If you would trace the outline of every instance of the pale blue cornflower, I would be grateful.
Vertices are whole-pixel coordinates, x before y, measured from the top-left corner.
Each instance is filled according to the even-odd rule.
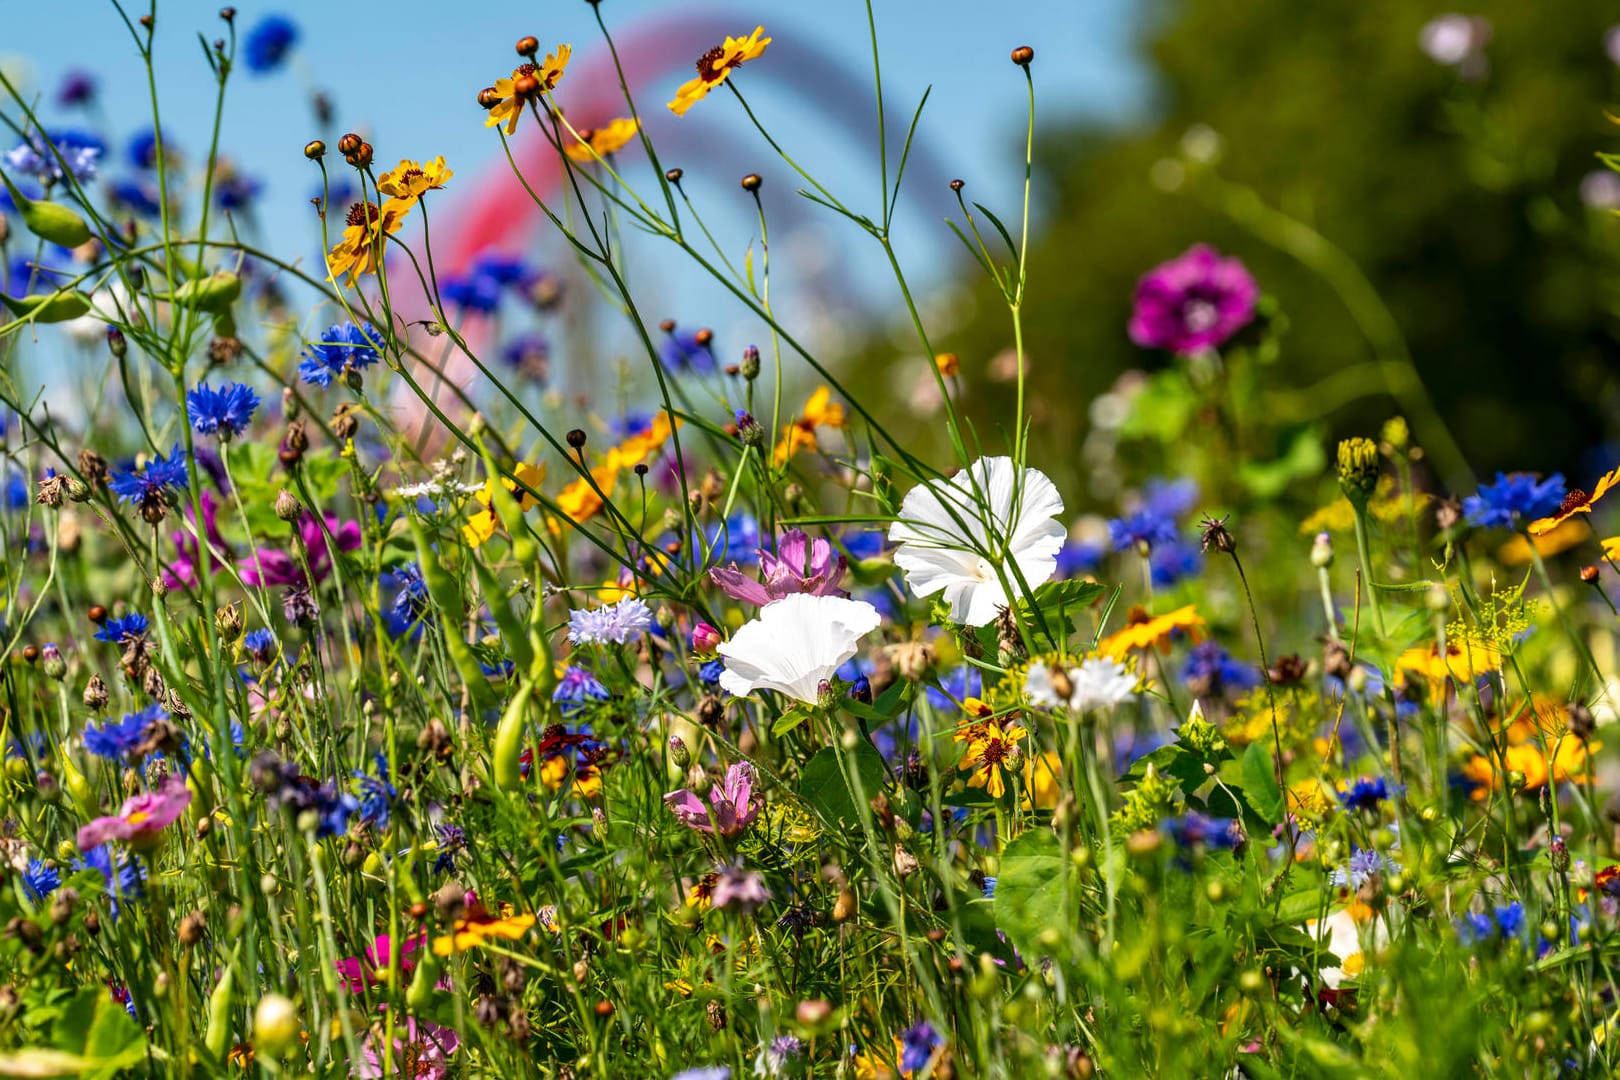
[[[628,597],[615,604],[595,609],[578,609],[571,612],[569,622],[569,639],[574,644],[624,644],[651,628],[653,619],[651,609],[640,598]]]

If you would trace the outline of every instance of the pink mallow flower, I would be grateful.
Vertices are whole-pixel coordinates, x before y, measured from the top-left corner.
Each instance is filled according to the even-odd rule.
[[[802,530],[792,529],[779,538],[775,555],[764,549],[759,550],[759,561],[764,580],[760,582],[738,570],[734,563],[730,568],[714,567],[709,572],[709,578],[732,599],[761,606],[790,595],[801,593],[820,596],[848,596],[839,586],[846,568],[846,559],[824,538],[810,539]]]
[[[739,762],[728,769],[722,782],[710,789],[708,807],[693,791],[682,789],[664,795],[665,804],[684,825],[702,832],[715,833],[728,838],[738,835],[757,819],[759,810],[753,789],[754,776],[753,767],[747,762]]]
[[[298,524],[301,542],[308,554],[309,569],[316,583],[324,580],[331,571],[332,559],[325,532],[330,530],[339,552],[355,551],[362,545],[362,531],[357,521],[340,522],[335,514],[325,514],[325,530],[312,514],[305,512]],[[244,582],[252,586],[277,586],[306,584],[303,566],[297,555],[280,549],[261,547],[241,561],[239,566]]]
[[[459,1037],[456,1032],[413,1017],[406,1017],[403,1028],[397,1027],[386,1075],[413,1078],[417,1080],[442,1080],[449,1072],[449,1059],[459,1047]],[[375,1025],[361,1048],[365,1060],[359,1063],[356,1075],[365,1078],[379,1078],[385,1075],[384,1063],[379,1053],[379,1045],[382,1041],[380,1025]]]
[[[363,957],[350,957],[335,963],[335,969],[347,981],[349,993],[360,994],[370,985],[379,984],[392,963],[392,944],[389,935],[378,935],[373,943],[365,948]],[[400,969],[403,974],[409,974],[416,966],[411,957],[426,944],[428,935],[424,932],[404,939],[400,959]]]
[[[118,815],[100,817],[80,828],[77,835],[77,844],[81,851],[87,851],[114,839],[124,840],[137,849],[146,849],[157,845],[162,830],[179,818],[191,801],[192,796],[183,779],[170,775],[158,790],[137,795],[125,801]]]
[[[1180,256],[1156,267],[1138,281],[1129,328],[1130,338],[1140,347],[1165,349],[1182,355],[1219,347],[1253,319],[1259,295],[1257,284],[1239,259],[1223,257],[1209,245],[1196,245]]]
[[[166,586],[175,589],[188,588],[199,583],[200,546],[196,534],[194,506],[188,500],[184,505],[184,513],[190,528],[175,531],[173,539],[177,552],[173,562],[163,568],[162,575]],[[209,545],[213,571],[220,574],[224,567],[221,558],[213,553],[214,549],[230,554],[230,547],[224,539],[217,525],[219,504],[210,491],[203,490],[200,495],[204,526],[203,533]]]

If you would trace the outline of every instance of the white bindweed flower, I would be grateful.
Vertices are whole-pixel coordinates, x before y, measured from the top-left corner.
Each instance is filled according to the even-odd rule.
[[[719,644],[716,651],[724,658],[725,670],[720,677],[721,688],[740,697],[759,689],[773,689],[810,705],[818,701],[820,686],[857,652],[859,639],[878,627],[882,617],[872,604],[842,597],[794,594],[764,605],[756,618],[743,625],[730,640]]]
[[[1055,669],[1042,660],[1031,664],[1026,677],[1026,692],[1032,704],[1042,707],[1066,707],[1076,712],[1113,707],[1135,696],[1138,679],[1119,661],[1105,657],[1092,657],[1073,667]]]
[[[1017,469],[1010,457],[982,458],[947,481],[929,481],[912,488],[903,501],[898,520],[890,527],[888,539],[900,545],[893,558],[906,574],[908,587],[920,598],[942,592],[953,622],[980,627],[995,618],[1000,608],[1014,606],[1021,591],[1013,568],[1014,564],[1031,590],[1050,579],[1056,571],[1056,556],[1065,539],[1065,528],[1053,517],[1063,512],[1063,501],[1051,479],[1036,469]],[[1008,587],[1004,587],[999,573],[1005,573]]]

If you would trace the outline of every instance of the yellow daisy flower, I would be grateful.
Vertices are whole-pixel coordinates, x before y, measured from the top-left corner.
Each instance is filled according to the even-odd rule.
[[[830,400],[830,390],[825,386],[816,390],[806,402],[801,416],[791,421],[784,430],[780,441],[775,450],[774,457],[775,464],[781,466],[801,450],[814,450],[818,448],[816,432],[818,428],[840,429],[844,426],[846,418],[843,405]]]
[[[1151,616],[1141,607],[1133,608],[1127,618],[1126,626],[1098,643],[1097,654],[1120,661],[1131,651],[1155,648],[1167,649],[1172,632],[1183,629],[1196,641],[1201,637],[1204,620],[1197,612],[1195,605],[1187,605],[1174,611],[1158,616]]]
[[[349,210],[342,239],[332,248],[328,261],[329,281],[348,274],[350,286],[354,285],[360,275],[375,272],[380,239],[398,231],[413,204],[413,200],[391,198],[380,207],[368,202],[355,203]]]
[[[489,479],[474,497],[480,505],[463,528],[464,539],[472,547],[478,547],[494,536],[500,524],[492,506],[494,495],[494,479]],[[538,490],[545,477],[545,467],[519,463],[513,471],[517,480],[505,479],[501,482],[516,496],[520,510],[527,510],[537,502],[528,491],[519,489],[518,480],[529,489]]]
[[[965,725],[956,732],[955,740],[968,743],[967,750],[957,766],[961,770],[973,770],[973,775],[967,780],[970,787],[983,787],[992,798],[999,799],[1005,794],[1006,786],[1003,774],[1008,755],[1026,736],[1025,730],[1017,724],[990,720]]]
[[[454,173],[447,166],[443,155],[422,163],[402,159],[396,168],[383,173],[377,182],[378,190],[384,194],[412,201],[418,200],[426,191],[442,189]]]
[[[536,922],[534,914],[514,915],[511,905],[502,905],[499,914],[491,913],[480,904],[474,903],[469,905],[460,917],[453,922],[453,933],[435,938],[432,949],[436,955],[447,956],[482,945],[488,940],[498,938],[515,941],[521,939]]]
[[[599,157],[606,157],[624,148],[639,132],[639,122],[632,118],[618,118],[603,127],[579,131],[580,141],[566,147],[565,151],[570,158],[579,162],[588,163]]]
[[[497,80],[492,89],[499,100],[489,111],[485,126],[506,125],[506,134],[510,136],[514,134],[523,110],[528,103],[553,90],[563,76],[571,55],[571,47],[565,44],[558,46],[556,53],[549,54],[541,64],[526,63],[514,69],[511,77]]]
[[[773,39],[763,36],[764,26],[758,26],[748,38],[726,37],[723,44],[710,49],[696,63],[698,76],[684,84],[678,89],[675,99],[668,103],[668,107],[678,116],[684,115],[690,107],[724,82],[732,71],[743,63],[761,55]]]
[[[1620,466],[1600,478],[1590,494],[1578,489],[1572,489],[1565,497],[1559,508],[1553,515],[1536,520],[1527,527],[1531,536],[1541,536],[1578,513],[1590,513],[1593,505],[1620,481]]]

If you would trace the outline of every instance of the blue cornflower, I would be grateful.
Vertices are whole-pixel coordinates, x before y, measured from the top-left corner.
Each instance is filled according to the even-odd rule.
[[[379,355],[376,347],[382,340],[378,332],[369,322],[360,327],[349,321],[329,327],[320,340],[306,346],[305,358],[299,363],[299,374],[304,381],[324,388],[329,387],[334,376],[341,376],[352,370],[361,370],[377,362]]]
[[[925,690],[929,701],[937,710],[953,710],[959,707],[959,703],[969,697],[981,697],[983,684],[981,670],[971,665],[961,664],[939,678],[939,687],[930,686]]]
[[[1358,778],[1341,796],[1341,802],[1347,809],[1375,811],[1379,804],[1389,799],[1390,793],[1387,781],[1383,777],[1369,778]]]
[[[378,752],[375,756],[376,776],[354,771],[352,775],[359,781],[360,794],[358,802],[358,816],[362,822],[379,830],[386,830],[390,820],[392,803],[397,796],[397,791],[390,781],[390,775],[387,758]]]
[[[126,615],[107,618],[93,637],[97,640],[110,643],[119,644],[128,638],[142,635],[148,630],[148,621],[146,616],[132,612]]]
[[[511,286],[520,284],[529,279],[534,272],[521,257],[495,252],[484,252],[475,258],[470,269],[474,275],[490,278],[500,286]]]
[[[926,1020],[920,1020],[900,1034],[902,1049],[900,1064],[901,1072],[916,1072],[926,1067],[932,1058],[934,1051],[942,1041],[937,1033]]]
[[[1142,508],[1127,517],[1113,519],[1109,521],[1110,538],[1114,549],[1121,552],[1135,549],[1141,545],[1146,545],[1149,549],[1178,540],[1178,530],[1173,519]]]
[[[248,32],[243,43],[243,59],[248,69],[256,74],[268,74],[279,68],[298,40],[299,32],[297,25],[288,17],[278,14],[269,14],[260,19]]]
[[[440,280],[440,293],[445,302],[473,312],[492,313],[498,309],[502,290],[501,282],[487,274],[471,272],[466,274],[444,275]]]
[[[127,714],[118,720],[105,719],[99,728],[90,724],[84,728],[83,737],[85,749],[96,756],[111,760],[122,760],[142,742],[150,725],[168,714],[160,705],[154,704],[134,713]]]
[[[882,530],[872,529],[852,529],[841,534],[837,539],[852,562],[881,555],[886,544],[886,535]]]
[[[442,873],[454,870],[454,857],[466,848],[466,832],[461,826],[445,823],[436,827],[438,838],[438,853],[432,868],[434,873]]]
[[[158,160],[159,144],[159,136],[156,129],[150,126],[137,131],[130,139],[126,148],[126,154],[132,165],[138,169],[146,170],[155,168]],[[171,157],[176,154],[176,147],[165,137],[163,148],[165,155]]]
[[[1141,493],[1143,510],[1162,517],[1179,518],[1191,511],[1200,498],[1197,482],[1189,478],[1169,480],[1154,477],[1145,484]]]
[[[1468,912],[1453,922],[1460,942],[1465,946],[1475,946],[1481,943],[1499,939],[1504,941],[1521,939],[1525,933],[1526,921],[1523,905],[1516,900],[1506,905],[1499,906],[1490,912]]]
[[[500,355],[507,364],[532,377],[543,382],[549,373],[550,343],[544,336],[536,333],[517,336],[505,346]]]
[[[1219,849],[1232,849],[1242,837],[1234,819],[1221,817],[1211,817],[1190,810],[1183,818],[1166,818],[1161,825],[1162,830],[1181,848],[1200,847]]]
[[[146,519],[152,521],[160,520],[168,504],[170,492],[189,487],[189,475],[183,451],[177,444],[168,458],[153,455],[142,468],[129,467],[112,471],[108,486],[124,502],[136,504]]]
[[[1522,520],[1531,520],[1550,515],[1557,511],[1565,495],[1565,482],[1562,474],[1556,473],[1539,482],[1534,474],[1524,473],[1505,474],[1498,471],[1495,483],[1479,485],[1478,493],[1463,499],[1463,509],[1469,523],[1478,527],[1516,529]]]
[[[245,384],[228,383],[216,390],[205,381],[187,393],[187,408],[192,425],[198,433],[206,435],[217,433],[222,440],[239,435],[246,429],[260,400],[256,392]]]
[[[122,852],[114,854],[107,844],[90,848],[72,863],[75,870],[95,869],[103,878],[105,891],[110,901],[109,908],[112,919],[116,921],[120,913],[120,901],[138,900],[143,894],[142,884],[146,876],[146,870],[139,862]]]
[[[721,676],[725,670],[724,662],[717,658],[705,662],[699,669],[698,673],[699,679],[704,685],[713,686],[718,684]]]
[[[1337,886],[1358,889],[1373,875],[1380,874],[1386,878],[1402,873],[1401,865],[1375,849],[1354,848],[1346,868],[1336,869],[1331,876],[1332,883]]]
[[[1495,924],[1490,915],[1485,913],[1468,912],[1454,921],[1454,927],[1460,942],[1467,947],[1490,939],[1495,933]]]
[[[56,98],[58,106],[70,108],[89,104],[96,96],[97,83],[94,74],[84,70],[75,70],[66,74],[59,85]]]
[[[61,882],[60,871],[36,859],[30,858],[28,865],[22,876],[26,890],[33,900],[40,901],[47,897],[59,887]]]
[[[19,474],[11,474],[6,478],[3,500],[7,508],[14,511],[26,508],[32,501],[32,490],[26,478]]]
[[[429,607],[429,596],[421,568],[415,561],[405,564],[393,571],[394,580],[400,589],[392,602],[392,613],[401,624],[409,624],[419,620]]]
[[[161,193],[148,184],[133,179],[117,179],[108,184],[110,197],[115,204],[122,206],[138,217],[153,219],[162,215]]]
[[[1095,570],[1106,553],[1106,549],[1099,543],[1071,539],[1066,541],[1057,554],[1057,575],[1059,579],[1071,579]]]
[[[1181,677],[1197,697],[1220,697],[1228,690],[1244,690],[1256,686],[1259,681],[1258,667],[1238,661],[1214,639],[1209,639],[1190,649]]]
[[[777,1077],[789,1075],[790,1070],[797,1071],[795,1063],[805,1055],[805,1046],[801,1040],[790,1034],[775,1036],[761,1051],[755,1063],[755,1074],[767,1077]]]
[[[757,565],[759,552],[762,542],[759,521],[751,514],[738,511],[723,521],[710,524],[705,529],[708,546],[712,548],[711,563],[722,565],[733,562],[742,567]]]
[[[1151,579],[1156,587],[1167,588],[1185,578],[1197,575],[1203,568],[1203,556],[1196,545],[1178,540],[1152,547],[1149,559]]]
[[[269,664],[275,655],[279,641],[273,631],[266,627],[248,632],[244,637],[242,644],[245,651],[259,664]]]
[[[993,876],[984,876],[981,889],[984,898],[994,900],[998,878]]]
[[[623,644],[649,630],[653,622],[651,609],[640,598],[628,597],[615,604],[595,609],[579,609],[571,611],[569,621],[569,640],[574,644]]]
[[[12,171],[29,176],[43,183],[59,183],[65,180],[63,165],[75,180],[85,182],[95,177],[100,158],[105,148],[103,143],[93,136],[73,131],[51,131],[42,136],[37,133],[29,136],[16,147],[3,155],[7,165]]]
[[[1505,939],[1512,939],[1520,937],[1526,926],[1524,907],[1521,902],[1515,901],[1495,909],[1494,918],[1500,935]]]
[[[558,703],[563,717],[571,717],[585,707],[588,702],[607,699],[610,695],[605,686],[588,669],[570,665],[564,671],[553,694],[553,701]]]
[[[255,178],[236,171],[232,171],[223,175],[216,174],[214,183],[213,196],[215,205],[226,211],[238,211],[246,209],[257,197],[262,189],[262,183]]]
[[[660,352],[660,359],[666,369],[672,372],[692,372],[698,374],[709,374],[715,371],[717,366],[715,358],[709,345],[699,342],[695,333],[677,330],[672,332],[666,337]]]

